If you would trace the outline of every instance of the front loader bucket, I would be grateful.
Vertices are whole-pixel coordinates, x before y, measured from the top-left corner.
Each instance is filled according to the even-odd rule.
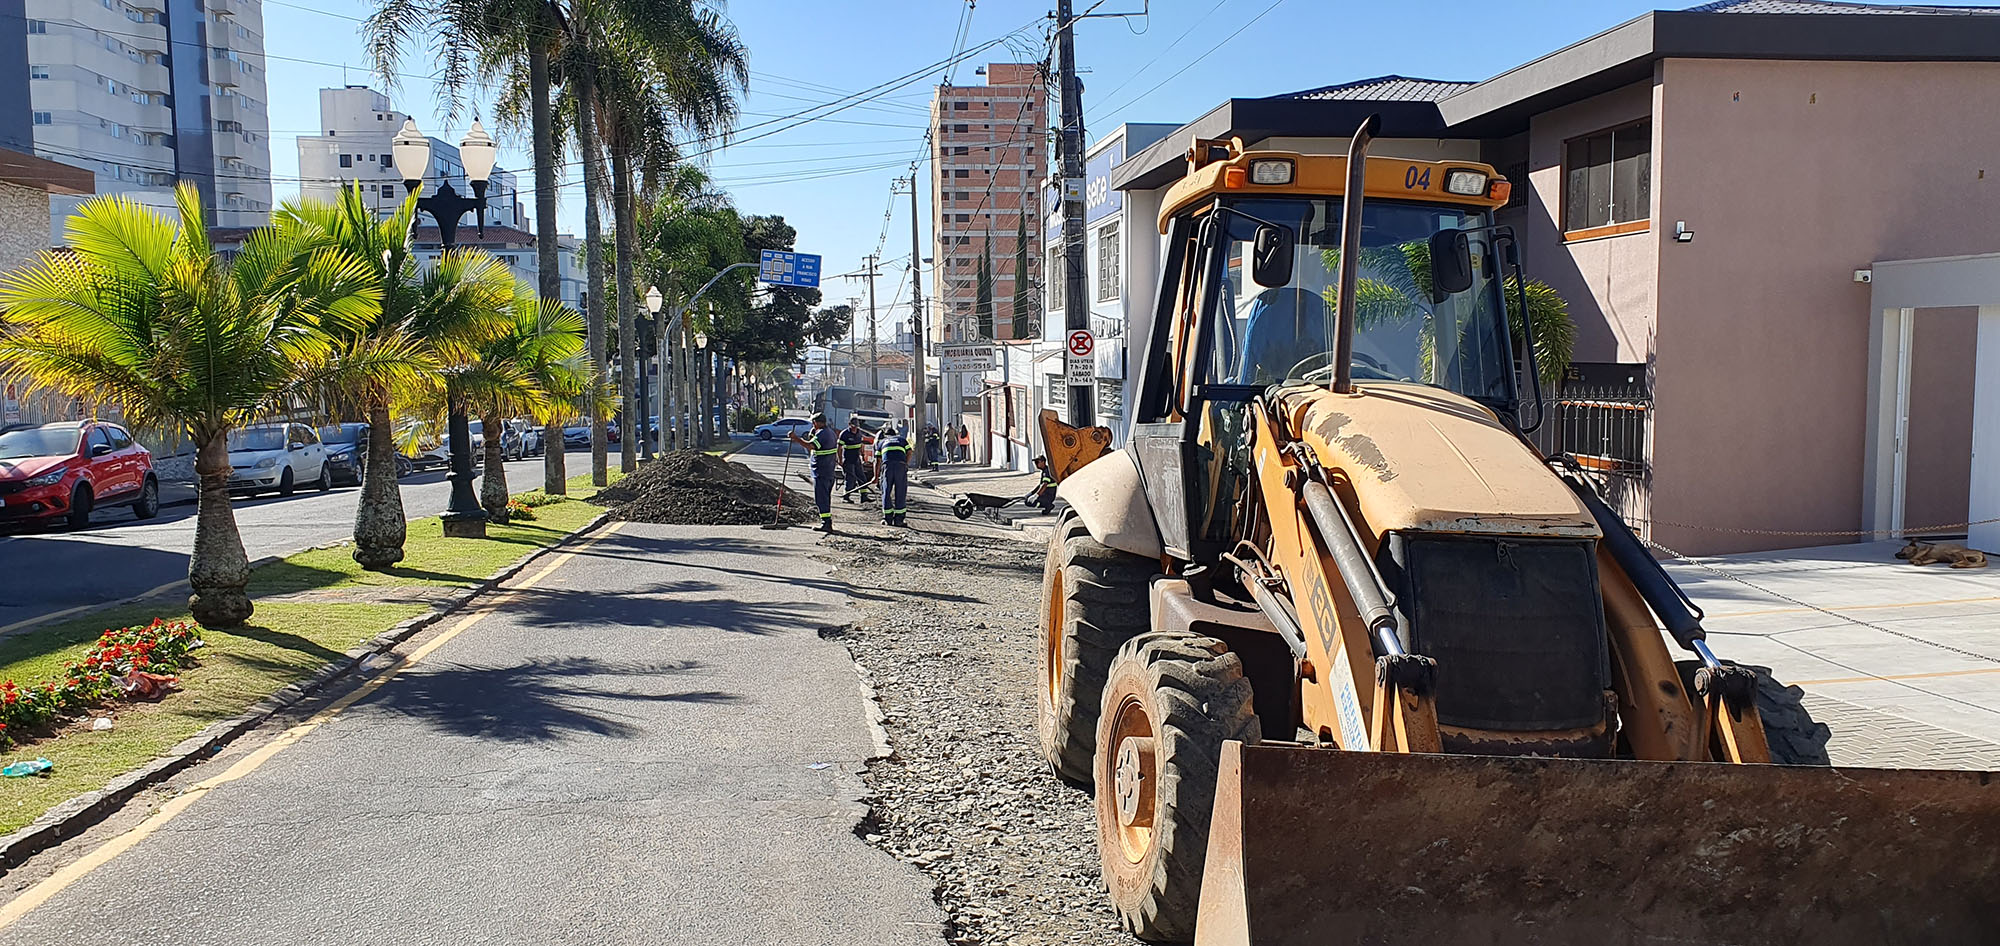
[[[1372,753],[1228,742],[1222,754],[1197,926],[1196,944],[1453,944],[1754,944],[1758,946],[2000,943],[2000,782],[1993,773]]]

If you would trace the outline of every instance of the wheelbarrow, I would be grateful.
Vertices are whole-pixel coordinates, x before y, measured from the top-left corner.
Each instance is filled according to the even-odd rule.
[[[1018,503],[1028,505],[1024,497],[1007,497],[988,494],[968,492],[954,500],[952,508],[955,516],[961,520],[968,520],[976,511],[997,509]]]

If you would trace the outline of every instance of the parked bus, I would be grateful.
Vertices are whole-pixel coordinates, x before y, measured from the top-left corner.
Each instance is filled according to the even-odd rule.
[[[866,416],[885,417],[894,417],[890,398],[885,394],[864,388],[840,385],[832,385],[820,392],[814,404],[815,409],[827,416],[829,424],[837,429],[845,427],[850,415],[858,411]]]

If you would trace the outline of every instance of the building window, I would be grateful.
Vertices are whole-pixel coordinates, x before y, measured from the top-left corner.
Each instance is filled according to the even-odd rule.
[[[951,175],[955,178],[968,178],[970,175],[969,169],[954,169]]]
[[[27,21],[27,32],[31,34],[46,34],[48,30],[46,21],[37,19],[31,19]]]
[[[1100,228],[1097,235],[1098,258],[1097,285],[1097,301],[1115,301],[1119,295],[1119,222],[1113,221]]]
[[[966,213],[955,214],[955,222],[960,223],[969,223],[971,215]]]
[[[341,153],[338,157],[339,166],[343,168],[352,168],[352,155],[345,153]]]
[[[383,198],[393,199],[395,196],[395,190],[394,186],[385,184],[380,186],[380,193]]]
[[[952,126],[952,132],[962,134],[969,132],[969,125],[965,124],[956,124]]]
[[[45,65],[30,65],[30,79],[49,79],[51,74],[49,66]]]
[[[1568,233],[1628,225],[1630,229],[1641,229],[1650,216],[1650,120],[1567,141],[1565,149],[1563,229]]]
[[[959,101],[952,103],[952,110],[957,111],[965,110],[969,107],[969,103],[964,101]]]
[[[53,125],[52,113],[47,111],[33,111],[32,123],[35,125]]]

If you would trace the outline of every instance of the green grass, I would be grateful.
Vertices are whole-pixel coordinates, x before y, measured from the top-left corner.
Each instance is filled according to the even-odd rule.
[[[266,598],[294,592],[403,586],[454,587],[471,586],[535,548],[549,546],[596,516],[602,509],[578,500],[542,506],[535,522],[490,526],[486,541],[444,540],[437,518],[410,522],[405,561],[385,573],[364,572],[351,560],[349,547],[307,551],[253,571],[250,593],[259,600],[249,625],[229,630],[203,629],[207,646],[196,652],[201,662],[181,674],[182,690],[157,703],[113,704],[99,711],[115,720],[111,731],[90,731],[87,719],[39,742],[13,748],[3,761],[44,756],[56,763],[50,776],[0,780],[0,834],[17,830],[66,798],[103,787],[107,781],[148,761],[214,722],[233,717],[277,690],[306,677],[353,646],[427,610],[426,605],[316,601],[273,601]],[[188,616],[181,601],[168,600],[107,610],[0,638],[0,678],[24,683],[55,678],[68,662],[78,659],[104,629]]]

